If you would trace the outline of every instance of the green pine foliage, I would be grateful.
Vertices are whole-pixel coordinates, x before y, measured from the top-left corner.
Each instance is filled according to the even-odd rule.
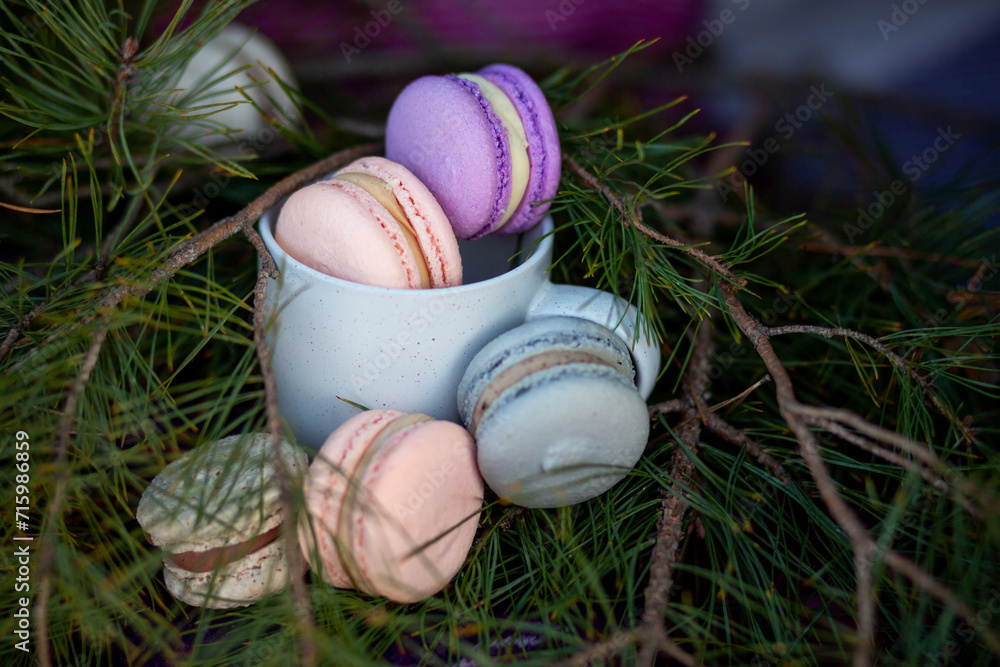
[[[803,244],[839,241],[856,214],[851,201],[785,217],[747,193],[744,208],[721,207],[705,165],[731,146],[688,132],[680,101],[640,114],[609,98],[582,114],[567,114],[590,89],[615,81],[627,53],[582,72],[559,70],[543,83],[558,116],[567,165],[555,202],[557,279],[613,291],[638,306],[663,344],[664,369],[649,404],[681,398],[698,372],[707,380],[701,406],[763,446],[781,470],[706,427],[693,445],[685,440],[686,418],[670,411],[654,414],[650,446],[628,478],[592,502],[556,510],[522,510],[488,499],[475,547],[455,581],[431,600],[406,606],[306,579],[319,664],[368,665],[404,654],[427,665],[506,662],[547,665],[602,646],[589,664],[634,664],[643,653],[645,609],[663,502],[687,488],[668,605],[657,611],[672,642],[705,665],[836,665],[848,663],[859,641],[858,583],[851,540],[826,506],[770,381],[732,402],[768,373],[724,295],[728,287],[765,326],[806,325],[847,328],[873,336],[880,346],[855,338],[791,332],[771,338],[801,404],[847,409],[925,446],[949,467],[935,471],[904,452],[889,461],[823,424],[811,424],[833,483],[874,539],[875,653],[880,664],[995,664],[988,637],[1000,633],[1000,543],[997,315],[996,234],[982,231],[982,221],[997,213],[996,187],[961,192],[962,206],[942,211],[911,192],[846,252],[810,254]],[[216,243],[168,276],[163,267],[193,235],[244,206],[285,174],[366,139],[343,129],[320,107],[300,97],[312,129],[277,127],[282,139],[258,156],[216,152],[171,128],[225,133],[211,115],[223,107],[191,91],[185,99],[171,86],[196,44],[219,31],[246,2],[206,3],[198,13],[184,0],[161,32],[154,31],[157,4],[21,0],[0,2],[0,202],[17,208],[0,208],[0,337],[8,340],[0,360],[0,503],[4,518],[0,551],[0,663],[33,663],[41,620],[32,616],[30,654],[15,648],[19,598],[49,590],[45,627],[53,665],[181,664],[297,664],[304,634],[291,591],[236,611],[203,610],[174,601],[162,583],[160,553],[147,544],[133,515],[142,491],[165,464],[197,445],[229,434],[266,430],[265,387],[253,340],[253,292],[258,270],[255,249],[242,236]],[[906,556],[972,612],[971,619],[886,563],[888,550]],[[857,119],[844,113],[828,121],[867,164]],[[30,543],[16,542],[15,503],[22,482],[27,491]],[[16,546],[29,544],[32,575],[28,594],[16,591]],[[706,210],[717,220],[706,239],[678,212]],[[199,204],[197,188],[214,174],[227,180],[218,197]],[[30,472],[18,479],[16,441],[30,442]],[[676,454],[691,462],[691,477],[674,480]]]

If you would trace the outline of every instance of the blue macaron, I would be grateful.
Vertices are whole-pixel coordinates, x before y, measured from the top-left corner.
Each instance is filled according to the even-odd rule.
[[[464,422],[477,441],[477,461],[484,480],[499,497],[527,507],[560,507],[585,501],[609,489],[629,472],[641,456],[649,435],[649,420],[646,406],[635,387],[633,362],[626,344],[611,331],[588,320],[572,317],[548,317],[528,322],[494,339],[473,358],[458,388],[458,408]]]

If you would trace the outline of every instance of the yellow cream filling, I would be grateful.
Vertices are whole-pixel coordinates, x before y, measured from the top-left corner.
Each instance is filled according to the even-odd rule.
[[[528,144],[523,124],[514,106],[507,95],[497,86],[481,76],[469,73],[463,73],[456,76],[479,85],[482,93],[500,119],[508,138],[512,164],[512,183],[511,196],[504,216],[494,229],[498,229],[508,222],[524,197],[527,188],[530,166],[527,148]]]
[[[390,186],[379,178],[365,174],[355,173],[343,173],[336,175],[337,179],[348,181],[362,188],[378,201],[393,217],[399,224],[404,238],[411,249],[415,257],[422,289],[431,287],[428,269],[424,256],[409,219],[399,203]]]

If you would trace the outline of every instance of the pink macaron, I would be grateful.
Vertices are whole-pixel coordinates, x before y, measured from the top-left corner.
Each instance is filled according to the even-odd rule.
[[[467,557],[476,531],[485,488],[476,466],[475,444],[467,431],[457,424],[393,410],[369,410],[351,418],[329,436],[310,467],[304,483],[306,513],[299,525],[299,541],[306,558],[328,584],[343,588],[355,588],[406,604],[435,595],[454,577]]]
[[[540,88],[524,71],[510,65],[496,64],[472,73],[422,77],[409,84],[396,99],[390,111],[386,131],[386,156],[410,169],[435,194],[460,239],[475,239],[489,233],[504,234],[524,232],[541,220],[557,190],[561,171],[560,145],[553,114]]]
[[[330,178],[307,186],[292,194],[281,208],[274,236],[275,240],[290,256],[317,271],[349,281],[387,288],[433,288],[460,285],[462,281],[462,265],[456,238],[449,221],[433,194],[405,167],[380,157],[364,157],[341,169]]]

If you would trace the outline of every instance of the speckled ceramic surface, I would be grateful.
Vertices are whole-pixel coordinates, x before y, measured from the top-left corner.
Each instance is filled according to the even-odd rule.
[[[321,274],[288,257],[273,240],[272,227],[278,211],[274,208],[261,218],[260,231],[281,272],[279,278],[268,282],[266,312],[269,319],[268,344],[272,352],[281,412],[300,442],[318,448],[332,431],[359,411],[340,397],[372,409],[391,409],[425,414],[440,420],[460,421],[456,405],[457,385],[475,353],[500,334],[540,315],[559,314],[580,316],[606,325],[631,344],[637,328],[635,311],[615,296],[591,289],[550,284],[546,270],[551,265],[553,223],[549,218],[522,236],[491,237],[460,243],[465,275],[462,286],[437,289],[413,290],[381,288],[353,283]],[[643,338],[631,346],[641,380],[651,388],[659,367],[659,347]],[[531,255],[512,266],[508,260],[522,248],[533,248]]]

